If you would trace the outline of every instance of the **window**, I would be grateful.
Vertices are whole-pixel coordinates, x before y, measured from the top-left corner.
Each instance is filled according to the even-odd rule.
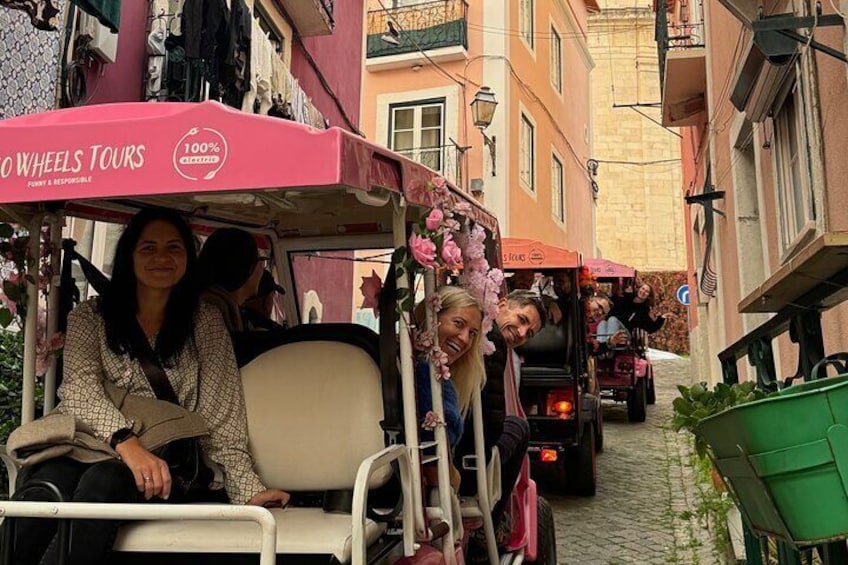
[[[550,47],[551,51],[550,64],[550,79],[557,92],[562,93],[562,41],[561,37],[557,32],[555,28],[551,27],[551,38]]]
[[[521,116],[520,145],[520,179],[531,191],[535,191],[535,182],[534,167],[535,169],[534,125],[526,115],[522,112]]]
[[[807,224],[815,219],[815,211],[810,181],[808,144],[805,133],[806,129],[803,98],[800,82],[796,80],[787,90],[785,98],[773,117],[774,135],[774,143],[781,240],[784,250],[794,243]]]
[[[285,62],[287,59],[287,44],[285,35],[274,22],[273,18],[269,14],[266,8],[258,0],[254,6],[254,17],[258,22],[259,26],[269,39],[280,59]]]
[[[552,154],[551,179],[552,203],[552,214],[559,222],[564,222],[565,218],[564,187],[564,174],[562,162],[558,159],[556,155]]]
[[[444,120],[445,104],[443,100],[423,103],[415,103],[390,106],[390,134],[389,144],[390,148],[439,172],[443,171]]]
[[[519,30],[521,36],[531,49],[534,48],[534,0],[520,0],[519,15]]]

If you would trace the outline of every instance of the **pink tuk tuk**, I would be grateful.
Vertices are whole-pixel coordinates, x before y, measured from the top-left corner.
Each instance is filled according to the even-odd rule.
[[[40,290],[37,277],[20,277],[26,304],[22,423],[36,419],[36,343],[55,334],[59,325],[63,228],[72,218],[119,224],[145,207],[166,207],[183,213],[201,237],[222,226],[237,226],[252,232],[271,253],[275,278],[285,290],[283,309],[291,334],[241,367],[249,429],[249,441],[263,483],[292,492],[350,491],[348,508],[324,511],[322,504],[284,509],[226,505],[109,504],[0,501],[0,516],[54,519],[126,519],[114,547],[126,563],[200,559],[205,555],[258,555],[261,565],[279,562],[368,563],[464,563],[463,544],[469,529],[484,528],[490,563],[556,563],[552,515],[537,516],[535,485],[525,472],[513,494],[518,518],[503,556],[495,545],[491,509],[501,491],[495,464],[485,452],[481,426],[475,426],[477,495],[461,500],[448,488],[425,494],[421,474],[424,447],[435,447],[439,484],[448,485],[450,455],[444,427],[435,427],[435,446],[421,443],[416,405],[410,306],[417,282],[404,275],[396,262],[383,261],[399,288],[382,318],[399,313],[399,324],[381,324],[378,332],[353,324],[361,310],[351,297],[358,264],[372,265],[375,250],[388,250],[384,257],[407,245],[411,228],[432,210],[437,185],[441,202],[467,230],[477,229],[495,244],[486,246],[490,265],[500,266],[498,224],[493,214],[422,165],[335,127],[323,132],[294,122],[243,113],[214,103],[136,103],[93,106],[35,114],[0,122],[0,220],[32,234],[45,233],[46,247],[38,237],[30,237],[29,257],[53,270]],[[53,410],[60,369],[53,357],[43,378],[43,413]],[[377,507],[368,494],[396,480],[395,510]],[[441,381],[432,376],[433,411],[443,416]],[[396,362],[381,365],[379,352],[386,347],[397,347]],[[426,296],[436,288],[432,269],[421,276]],[[14,493],[15,463],[0,449],[10,474],[9,493]],[[471,416],[482,423],[478,390],[472,399]],[[363,334],[367,347],[346,338],[345,333]],[[329,281],[314,265],[335,266]],[[39,311],[46,312],[46,327],[38,325]],[[288,434],[298,434],[298,442],[287,441]]]
[[[637,329],[631,332],[631,337],[627,345],[613,349],[596,360],[596,375],[602,398],[626,403],[628,412],[628,420],[632,422],[644,422],[646,418],[647,405],[656,403],[655,388],[652,364],[647,356],[647,334],[642,330]],[[594,258],[585,260],[585,264],[603,289],[610,297],[613,302],[621,295],[626,287],[634,285],[638,273],[634,268],[605,259]]]

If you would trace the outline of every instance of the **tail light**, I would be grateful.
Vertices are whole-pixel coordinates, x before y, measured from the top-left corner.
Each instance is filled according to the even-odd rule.
[[[540,458],[541,462],[549,463],[550,462],[556,462],[558,458],[557,450],[553,449],[549,449],[545,448],[540,451]]]
[[[562,419],[570,419],[574,417],[574,400],[572,390],[557,390],[548,392],[546,406],[546,415],[551,416],[555,416]]]

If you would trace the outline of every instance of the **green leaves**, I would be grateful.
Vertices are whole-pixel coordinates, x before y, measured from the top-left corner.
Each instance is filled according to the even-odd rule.
[[[12,321],[13,321],[14,317],[11,311],[7,308],[0,308],[0,325],[3,329],[8,328]]]
[[[699,435],[697,427],[702,420],[738,405],[753,401],[760,400],[769,396],[763,391],[756,389],[756,383],[751,381],[729,385],[720,381],[711,391],[705,382],[698,383],[688,387],[678,384],[679,397],[675,398],[672,404],[674,412],[672,421],[672,425],[675,431],[686,430],[695,435],[695,448],[699,457],[706,457],[708,448],[703,438]]]

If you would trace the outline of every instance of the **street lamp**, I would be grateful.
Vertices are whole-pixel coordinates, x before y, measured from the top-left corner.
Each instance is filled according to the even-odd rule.
[[[492,162],[492,176],[496,176],[496,139],[494,135],[490,138],[486,135],[484,130],[490,125],[493,119],[495,110],[498,103],[494,94],[489,87],[483,85],[475,95],[471,104],[474,126],[480,129],[483,139],[485,145],[489,150]]]

